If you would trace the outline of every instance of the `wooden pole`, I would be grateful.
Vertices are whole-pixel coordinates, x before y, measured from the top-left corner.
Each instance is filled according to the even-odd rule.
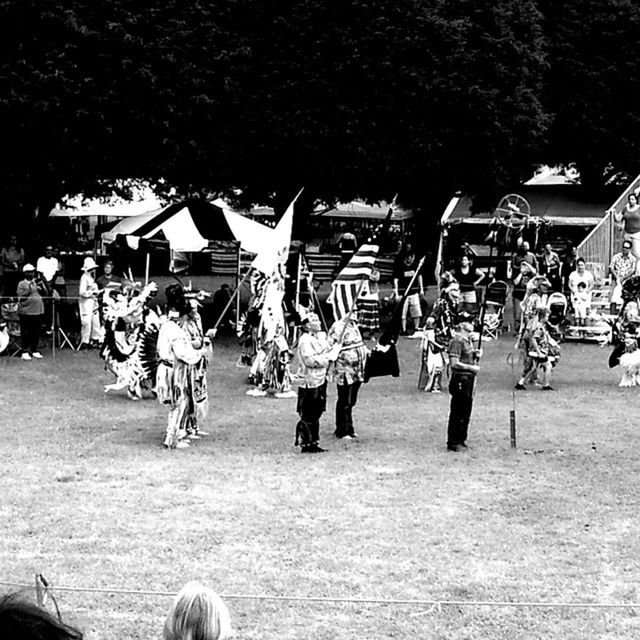
[[[329,327],[326,321],[318,295],[316,289],[311,282],[310,286],[312,294],[312,298],[315,300],[315,305],[317,305],[317,310],[324,328],[325,332],[327,332]]]
[[[298,310],[300,297],[300,286],[301,264],[301,254],[302,253],[298,252],[298,259],[296,281],[296,287],[294,303],[294,310],[297,314]],[[293,329],[293,340],[295,341],[297,338],[297,332],[298,328],[296,324]]]
[[[242,251],[240,242],[238,244],[237,260],[236,279],[236,289],[237,291],[240,285],[241,261],[241,253]],[[238,302],[236,306],[236,327],[240,326],[239,325],[240,319],[240,299],[238,295]],[[249,268],[248,273],[252,270]]]
[[[239,307],[239,296],[240,288],[249,276],[251,272],[251,269],[248,269],[247,271],[236,287],[229,300],[222,312],[216,321],[213,327],[214,331],[219,326],[228,310],[233,302],[235,296],[238,294],[238,302],[237,306]]]
[[[57,333],[56,322],[57,306],[55,297],[52,297],[52,322],[51,326],[52,344],[52,355],[55,360],[56,354],[56,345]]]
[[[483,336],[484,324],[487,306],[486,301],[486,292],[488,285],[491,282],[492,276],[493,251],[495,242],[490,245],[489,264],[486,278],[487,276],[488,283],[485,287],[485,291],[483,296],[483,300],[479,324],[480,324],[479,332],[478,345],[478,349],[481,349]]]
[[[344,323],[337,343],[342,343],[343,338],[346,331],[347,326],[353,314],[357,308],[357,302],[360,295],[367,279],[362,278],[357,292],[350,309],[346,316],[343,318]]]

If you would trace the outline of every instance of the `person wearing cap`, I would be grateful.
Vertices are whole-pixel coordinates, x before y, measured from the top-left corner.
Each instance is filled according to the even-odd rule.
[[[618,307],[623,304],[622,293],[622,285],[625,280],[636,273],[637,265],[637,260],[631,252],[632,246],[631,240],[625,239],[622,245],[622,250],[614,255],[609,266],[609,273],[611,276],[611,283],[610,312],[613,316],[618,313]]]
[[[43,357],[39,349],[39,345],[44,309],[44,305],[41,293],[35,280],[35,266],[29,263],[24,265],[23,270],[24,279],[19,282],[17,286],[18,310],[21,338],[22,353],[20,357],[24,360],[39,359]]]
[[[79,347],[80,350],[93,348],[99,344],[101,335],[98,303],[99,289],[95,279],[97,265],[92,257],[85,257],[82,267],[82,273],[79,285],[79,307],[81,326],[81,343]]]
[[[319,446],[319,420],[326,409],[327,371],[330,363],[336,360],[340,351],[340,344],[331,347],[326,337],[321,331],[321,326],[319,318],[316,313],[310,313],[301,323],[302,334],[299,339],[297,353],[299,363],[298,378],[300,382],[298,390],[297,411],[300,418],[296,426],[295,435],[295,446],[300,446],[302,453],[320,453],[326,450]]]
[[[471,336],[474,326],[469,322],[463,321],[451,340],[448,349],[451,374],[449,389],[451,398],[447,432],[447,451],[460,452],[468,450],[466,443],[470,418],[472,410],[475,380],[480,368],[478,363],[482,353],[480,349],[475,348]]]

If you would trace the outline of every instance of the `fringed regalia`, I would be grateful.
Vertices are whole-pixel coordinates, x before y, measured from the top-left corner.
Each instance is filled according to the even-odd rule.
[[[158,364],[156,347],[159,327],[159,318],[156,312],[147,306],[148,297],[157,289],[152,282],[137,296],[130,298],[119,292],[109,292],[105,294],[103,304],[105,336],[100,352],[101,357],[105,360],[105,368],[115,375],[117,382],[105,385],[105,391],[125,389],[132,399],[142,398],[144,390],[152,391]]]

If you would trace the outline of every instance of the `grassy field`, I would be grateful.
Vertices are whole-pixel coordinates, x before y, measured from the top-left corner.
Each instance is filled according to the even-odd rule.
[[[555,393],[522,392],[517,395],[518,449],[508,446],[513,377],[506,360],[513,339],[505,337],[486,346],[466,455],[447,453],[444,446],[449,394],[423,394],[416,389],[419,341],[403,340],[400,346],[402,377],[377,379],[364,386],[354,419],[361,439],[348,443],[332,441],[332,410],[322,418],[323,441],[329,453],[302,457],[293,447],[296,401],[245,397],[245,370],[234,367],[238,349],[233,340],[220,341],[210,373],[211,436],[177,452],[161,449],[165,412],[154,400],[131,402],[122,395],[104,395],[101,384],[111,381],[96,353],[62,351],[39,362],[0,358],[0,400],[2,404],[0,581],[31,582],[38,571],[55,585],[176,592],[189,579],[200,579],[226,595],[238,639],[289,639],[436,638],[440,639],[639,638],[639,610],[446,606],[441,609],[408,605],[286,602],[234,599],[239,594],[349,598],[541,602],[637,603],[640,574],[640,539],[638,535],[638,390],[617,388],[619,372],[606,369],[607,351],[596,346],[568,344],[554,377]],[[58,601],[65,618],[81,627],[89,640],[159,637],[169,597],[58,592]]]

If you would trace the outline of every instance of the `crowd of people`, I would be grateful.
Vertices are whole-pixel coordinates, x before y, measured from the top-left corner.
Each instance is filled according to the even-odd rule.
[[[228,640],[232,634],[230,614],[226,605],[217,593],[210,588],[194,581],[186,584],[176,596],[168,612],[162,630],[162,640]],[[0,597],[0,630],[3,640],[81,640],[85,636],[81,630],[64,622],[59,615],[54,615],[44,608],[36,605],[22,593],[14,593]]]
[[[99,266],[91,256],[82,263],[77,302],[80,321],[80,349],[98,348],[116,382],[104,386],[106,391],[125,389],[134,400],[152,395],[169,409],[163,444],[166,449],[181,449],[207,434],[201,427],[208,408],[206,374],[216,330],[204,332],[197,301],[178,284],[166,288],[166,313],[155,313],[155,286],[137,287],[114,274],[113,265],[107,261],[98,277]],[[336,383],[334,436],[345,441],[358,437],[352,415],[363,383],[367,378],[366,367],[371,348],[364,341],[380,332],[379,273],[372,268],[359,287],[356,301],[349,313],[324,329],[311,296],[306,297],[310,306],[287,311],[285,271],[260,279],[252,298],[262,306],[248,311],[256,317],[245,345],[242,364],[250,365],[253,388],[246,393],[256,396],[297,397],[296,445],[304,453],[320,453],[320,420],[327,407],[327,383]],[[482,334],[481,287],[488,275],[474,265],[474,255],[464,250],[452,268],[442,273],[438,297],[430,310],[425,303],[421,261],[411,243],[406,243],[398,253],[393,274],[393,296],[399,313],[401,334],[420,336],[422,356],[418,387],[430,393],[441,393],[446,376],[451,397],[447,449],[454,451],[464,450],[472,404],[473,388],[483,350],[471,343]],[[511,297],[513,305],[513,325],[523,369],[515,386],[519,391],[537,385],[544,391],[552,391],[551,374],[560,357],[558,323],[551,312],[553,296],[565,297],[575,326],[585,327],[592,317],[591,295],[598,282],[572,247],[563,260],[549,243],[537,256],[523,240],[511,258]],[[3,265],[12,265],[3,275],[4,292],[15,284],[24,360],[42,358],[39,342],[47,300],[54,299],[66,282],[59,280],[60,264],[49,245],[35,265],[26,262],[14,236],[2,252]],[[612,289],[611,314],[623,306],[623,283],[639,272],[631,238],[627,238],[608,266]],[[229,288],[224,284],[213,300],[219,308],[231,299]],[[625,306],[626,326],[634,326],[633,306]]]

